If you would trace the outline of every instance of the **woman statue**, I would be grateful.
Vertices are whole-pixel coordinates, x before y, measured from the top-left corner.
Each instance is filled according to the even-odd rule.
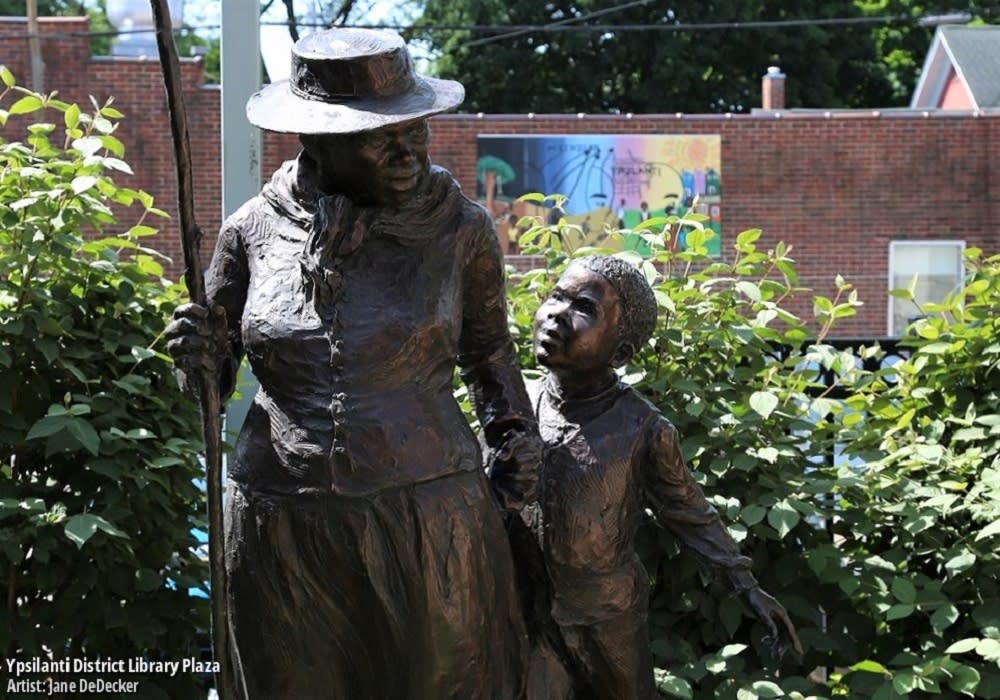
[[[525,636],[502,514],[534,498],[540,459],[539,438],[507,328],[502,255],[490,216],[462,193],[448,172],[429,164],[427,117],[454,107],[465,96],[461,84],[416,75],[404,41],[394,33],[335,28],[308,36],[293,46],[291,79],[262,88],[247,104],[248,119],[264,129],[299,134],[303,151],[223,224],[207,278],[209,308],[186,305],[176,315],[167,334],[180,376],[206,368],[217,372],[230,392],[244,354],[261,384],[229,462],[226,517],[226,561],[234,667],[243,695],[250,698],[440,699],[515,698],[523,691]],[[479,446],[451,392],[456,362],[473,399],[494,467],[488,482]]]

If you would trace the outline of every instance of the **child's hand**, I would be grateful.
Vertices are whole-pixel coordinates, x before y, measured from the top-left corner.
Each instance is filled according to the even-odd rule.
[[[761,621],[768,626],[770,633],[764,640],[769,644],[772,654],[779,660],[789,648],[793,649],[797,657],[802,658],[803,650],[794,626],[789,618],[786,610],[776,599],[757,586],[745,592],[745,601]]]
[[[500,505],[505,511],[518,512],[526,505],[536,500],[541,468],[542,452],[542,442],[538,434],[510,431],[505,437],[500,446],[491,452],[488,459],[487,472]]]

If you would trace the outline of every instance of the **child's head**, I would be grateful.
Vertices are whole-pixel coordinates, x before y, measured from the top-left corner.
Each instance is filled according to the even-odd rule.
[[[535,316],[534,350],[539,363],[556,371],[581,372],[622,365],[649,339],[656,322],[656,302],[652,291],[641,272],[634,266],[619,258],[600,256],[589,256],[572,261],[548,297],[539,308]]]

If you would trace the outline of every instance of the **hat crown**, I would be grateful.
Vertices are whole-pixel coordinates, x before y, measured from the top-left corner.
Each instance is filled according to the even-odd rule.
[[[292,51],[292,68],[289,85],[292,92],[305,99],[334,103],[353,100],[390,97],[410,92],[418,81],[410,55],[401,37],[395,33],[363,29],[334,29],[309,35],[296,43]]]

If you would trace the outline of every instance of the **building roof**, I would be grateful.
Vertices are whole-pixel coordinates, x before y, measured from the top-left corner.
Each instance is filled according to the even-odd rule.
[[[939,27],[934,36],[911,102],[911,108],[939,108],[952,71],[968,93],[974,109],[1000,108],[1000,26],[965,26],[949,25]]]

